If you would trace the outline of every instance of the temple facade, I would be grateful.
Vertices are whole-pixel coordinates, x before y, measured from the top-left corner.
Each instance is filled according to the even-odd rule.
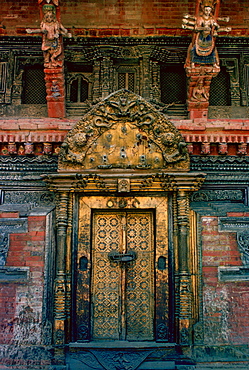
[[[0,369],[87,370],[168,370],[249,369],[249,195],[249,6],[245,0],[192,0],[137,0],[133,2],[126,0],[31,0],[13,1],[3,1],[0,19],[0,329]]]

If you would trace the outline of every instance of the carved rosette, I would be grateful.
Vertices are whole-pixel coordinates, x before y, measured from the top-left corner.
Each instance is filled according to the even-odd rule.
[[[97,105],[79,121],[76,125],[69,133],[62,146],[59,158],[59,171],[77,171],[115,168],[126,169],[162,169],[182,171],[189,170],[189,156],[186,148],[186,144],[181,135],[175,127],[163,114],[159,114],[149,103],[139,96],[125,90],[121,90],[112,94],[102,102]]]

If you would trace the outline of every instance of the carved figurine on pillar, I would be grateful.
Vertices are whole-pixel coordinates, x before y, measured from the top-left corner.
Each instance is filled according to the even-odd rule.
[[[185,67],[188,79],[188,97],[187,101],[190,118],[200,118],[207,119],[207,113],[209,102],[209,95],[211,80],[218,74],[220,70],[218,53],[215,44],[215,38],[218,34],[219,31],[228,32],[232,29],[228,27],[220,27],[217,22],[220,21],[228,22],[230,18],[218,18],[218,14],[220,5],[220,0],[197,0],[195,17],[188,14],[185,15],[182,22],[182,27],[193,31],[192,41],[188,49]]]
[[[65,27],[57,20],[58,8],[58,0],[52,0],[54,4],[50,4],[50,0],[38,0],[38,4],[40,5],[43,15],[43,17],[39,29],[27,29],[26,32],[30,34],[37,33],[42,33],[42,49],[44,56],[44,67],[46,86],[47,97],[48,115],[49,117],[62,118],[66,116],[65,105],[65,97],[64,76],[63,61],[64,63],[63,44],[62,35],[70,37],[72,36]]]

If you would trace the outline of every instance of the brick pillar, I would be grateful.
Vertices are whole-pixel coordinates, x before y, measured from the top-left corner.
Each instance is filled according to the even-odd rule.
[[[64,75],[64,71],[63,67],[58,67],[54,68],[44,68],[46,86],[48,115],[49,117],[60,118],[64,118],[66,114],[65,101],[65,90]]]

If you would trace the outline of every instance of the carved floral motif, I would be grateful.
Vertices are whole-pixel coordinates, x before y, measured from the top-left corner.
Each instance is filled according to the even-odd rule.
[[[186,144],[180,134],[170,121],[169,122],[163,114],[159,114],[153,107],[142,98],[125,90],[121,90],[112,94],[83,117],[69,133],[61,148],[59,163],[59,169],[66,169],[78,170],[87,169],[101,169],[118,168],[129,169],[133,168],[142,169],[155,169],[162,168],[184,170],[189,169],[189,159],[186,147]]]

